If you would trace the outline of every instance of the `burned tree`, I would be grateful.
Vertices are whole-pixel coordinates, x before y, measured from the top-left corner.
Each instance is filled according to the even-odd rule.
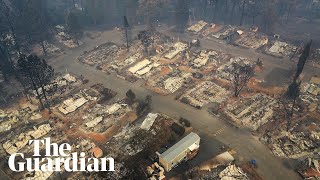
[[[126,16],[124,16],[123,22],[123,26],[125,35],[126,43],[127,50],[129,53],[129,35],[130,27]]]
[[[67,29],[68,32],[71,36],[76,42],[78,47],[79,45],[79,40],[82,34],[81,27],[82,29],[82,27],[79,20],[80,14],[80,12],[75,11],[77,10],[73,10],[68,13],[66,21]]]
[[[9,44],[16,49],[16,50],[19,56],[21,54],[21,50],[20,45],[18,41],[16,29],[17,29],[15,26],[16,22],[15,22],[17,18],[15,17],[13,11],[12,13],[12,9],[10,9],[4,1],[1,1],[0,4],[0,25],[1,33],[0,31],[1,37],[1,41],[2,45],[5,45],[2,47],[6,47],[6,50],[8,50],[8,46]]]
[[[43,96],[48,104],[48,102],[47,94],[45,86],[49,84],[52,80],[54,76],[54,70],[51,66],[47,64],[45,60],[39,58],[38,56],[34,55],[30,55],[27,57],[23,55],[18,61],[17,66],[17,70],[21,84],[26,87],[30,88],[35,91],[38,100],[42,109],[44,108],[44,105],[42,101]]]
[[[8,79],[8,76],[14,73],[14,67],[12,61],[10,59],[8,50],[4,47],[6,45],[3,45],[0,41],[0,70],[3,76],[5,81],[9,80]]]
[[[138,39],[142,42],[141,43],[144,47],[145,52],[148,56],[149,54],[149,48],[153,43],[153,41],[152,32],[148,31],[140,31],[138,35]]]
[[[188,23],[189,17],[190,0],[178,0],[177,3],[175,13],[175,19],[176,27],[178,32],[183,32],[185,29]]]
[[[233,63],[232,65],[233,69],[232,75],[233,77],[234,95],[236,97],[238,97],[243,88],[246,86],[249,81],[254,75],[254,67],[250,65],[247,64],[243,65],[237,63]]]
[[[151,110],[152,101],[152,97],[151,95],[147,95],[144,101],[142,100],[140,100],[138,105],[137,108],[137,113],[138,115],[142,115],[142,114]]]
[[[130,88],[126,93],[126,96],[130,103],[134,102],[135,98],[136,100],[136,95],[135,94]]]
[[[17,23],[18,29],[22,29],[24,30],[18,33],[22,37],[26,37],[29,41],[31,43],[35,42],[40,44],[42,48],[44,55],[47,55],[47,51],[45,45],[46,41],[51,40],[52,36],[52,30],[50,24],[50,20],[48,16],[47,7],[46,1],[36,0],[32,0],[28,1],[20,14],[19,19]]]
[[[298,82],[294,81],[289,85],[287,90],[280,98],[280,103],[282,104],[284,112],[284,115],[287,122],[287,130],[288,132],[291,126],[292,116],[293,118],[295,108],[297,104],[297,101],[299,97],[300,93],[300,88],[301,82]]]

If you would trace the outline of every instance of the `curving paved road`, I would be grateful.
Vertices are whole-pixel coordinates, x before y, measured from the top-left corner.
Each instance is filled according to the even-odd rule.
[[[174,96],[161,96],[141,87],[141,81],[134,83],[128,83],[127,81],[117,78],[115,74],[108,75],[91,67],[83,65],[76,60],[83,51],[87,51],[98,45],[110,41],[119,43],[120,32],[114,31],[105,31],[99,39],[87,39],[85,45],[73,50],[66,50],[64,54],[56,58],[50,59],[49,62],[57,71],[66,71],[79,75],[83,75],[92,82],[97,83],[102,83],[106,86],[118,92],[118,97],[123,97],[128,89],[132,89],[136,94],[138,98],[143,98],[148,94],[153,95],[153,111],[164,113],[173,117],[184,117],[190,120],[195,131],[199,133],[202,137],[202,147],[206,152],[211,153],[206,157],[209,158],[214,155],[213,152],[217,152],[220,147],[215,142],[222,142],[230,145],[230,147],[236,150],[238,154],[244,158],[244,160],[256,159],[259,166],[258,171],[265,179],[275,180],[296,179],[302,179],[292,170],[287,168],[283,160],[274,156],[267,147],[260,142],[248,132],[242,129],[234,128],[224,121],[211,115],[205,110],[199,110],[174,100]],[[208,48],[225,50],[231,54],[254,58],[257,57],[263,57],[268,64],[275,66],[285,66],[289,67],[290,62],[285,63],[269,56],[227,45],[217,42],[201,40],[202,46]],[[307,68],[314,72],[313,67],[308,66]],[[188,40],[186,36],[181,38]]]

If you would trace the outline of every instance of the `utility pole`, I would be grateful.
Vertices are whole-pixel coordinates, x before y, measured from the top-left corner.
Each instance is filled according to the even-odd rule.
[[[128,32],[129,24],[126,16],[124,16],[124,22],[123,20],[125,32],[126,40],[127,51],[129,52],[129,47]]]

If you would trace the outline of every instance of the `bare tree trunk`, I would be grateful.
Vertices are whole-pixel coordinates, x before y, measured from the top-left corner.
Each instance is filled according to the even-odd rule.
[[[128,35],[128,30],[126,27],[125,29],[126,43],[127,48],[127,52],[129,52],[129,48]]]
[[[242,26],[244,17],[244,11],[246,3],[246,0],[244,0],[242,6],[242,10],[240,20],[240,26]]]
[[[236,3],[234,0],[233,3],[230,16],[230,24],[232,24],[234,12],[236,4]]]
[[[291,108],[290,113],[287,119],[287,131],[289,132],[291,126],[291,122],[293,117],[294,111],[294,105],[295,107],[297,97],[295,97],[293,101],[292,107]]]

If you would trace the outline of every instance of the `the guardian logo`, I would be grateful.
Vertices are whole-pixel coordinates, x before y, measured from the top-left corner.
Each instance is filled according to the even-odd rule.
[[[76,152],[72,153],[70,144],[64,143],[59,146],[57,143],[51,143],[50,138],[46,138],[43,140],[29,140],[29,145],[34,144],[34,151],[33,158],[24,158],[24,153],[16,153],[11,155],[8,162],[9,167],[12,171],[19,172],[26,170],[30,172],[37,171],[61,171],[61,166],[62,164],[66,172],[84,171],[90,172],[107,171],[114,171],[114,158],[96,158],[92,157],[87,159],[84,152],[78,153]],[[45,147],[45,155],[42,159],[40,153],[40,148],[41,142]],[[24,161],[17,162],[17,165],[15,165],[16,159],[19,155]],[[51,153],[51,149],[53,150]]]

